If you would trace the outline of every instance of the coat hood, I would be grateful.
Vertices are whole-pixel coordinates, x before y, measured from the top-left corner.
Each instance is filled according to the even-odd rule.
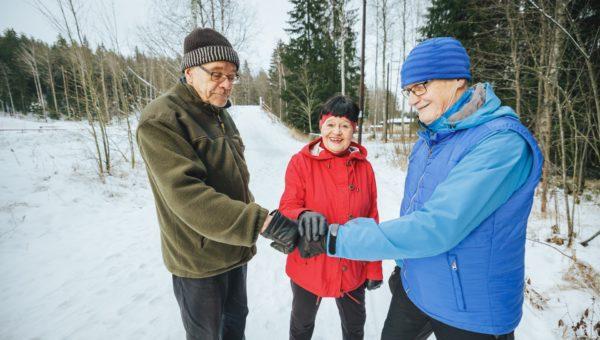
[[[300,152],[300,153],[310,158],[321,160],[325,160],[334,158],[339,156],[332,153],[325,148],[321,147],[322,137],[320,137],[305,145]],[[350,159],[365,160],[367,155],[367,151],[365,147],[353,141],[352,141],[348,149],[348,154],[344,153],[343,157],[347,157]]]
[[[418,134],[427,140],[434,140],[439,139],[455,131],[471,128],[485,123],[489,121],[500,117],[507,116],[518,117],[511,107],[505,106],[501,106],[501,101],[495,94],[490,83],[478,83],[467,90],[455,104],[451,107],[439,118],[429,125],[419,123],[424,129]]]

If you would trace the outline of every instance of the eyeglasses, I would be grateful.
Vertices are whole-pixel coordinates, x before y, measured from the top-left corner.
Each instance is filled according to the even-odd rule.
[[[426,84],[430,81],[426,81],[424,82],[418,83],[409,88],[403,89],[402,92],[403,96],[407,98],[409,97],[411,92],[415,95],[417,96],[421,96],[427,92]]]
[[[224,82],[226,78],[228,80],[233,84],[238,84],[240,80],[240,76],[236,73],[237,74],[227,74],[227,75],[221,72],[215,72],[208,70],[199,64],[198,67],[211,76],[211,80],[218,83]]]

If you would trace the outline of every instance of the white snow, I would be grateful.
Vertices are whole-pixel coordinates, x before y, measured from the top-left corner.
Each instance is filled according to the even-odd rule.
[[[29,117],[14,118],[2,115],[0,121],[0,235],[0,339],[183,339],[184,333],[177,304],[172,291],[171,277],[162,264],[158,224],[144,167],[138,155],[134,169],[123,157],[129,158],[126,125],[117,123],[109,129],[114,167],[112,175],[99,180],[88,124],[81,122],[41,122]],[[572,261],[546,245],[527,241],[526,272],[533,289],[547,300],[542,311],[525,302],[524,317],[516,332],[519,339],[555,339],[574,336],[557,325],[560,318],[569,326],[578,321],[585,309],[592,306],[594,323],[600,318],[597,296],[593,291],[563,278]],[[287,129],[256,107],[235,107],[230,110],[246,144],[246,155],[251,175],[250,185],[257,202],[270,210],[276,207],[283,189],[283,178],[288,159],[305,144],[291,137]],[[291,301],[290,283],[284,272],[285,257],[268,246],[268,242],[261,238],[258,243],[258,255],[249,263],[248,292],[250,313],[247,320],[246,339],[286,339]],[[372,142],[366,142],[377,177],[381,220],[397,217],[403,190],[404,172],[392,163],[393,146]],[[379,339],[391,296],[386,284],[381,289],[367,293],[367,318],[365,339]],[[332,299],[325,299],[319,312],[313,339],[341,339],[338,312]],[[578,210],[576,231],[584,237],[597,231],[600,209],[597,201],[583,201]],[[527,238],[544,241],[549,236],[553,218],[542,219],[535,205]],[[587,247],[575,246],[577,258],[599,270],[600,238]],[[386,281],[394,265],[393,261],[384,261],[384,273]],[[564,246],[553,246],[572,256]]]

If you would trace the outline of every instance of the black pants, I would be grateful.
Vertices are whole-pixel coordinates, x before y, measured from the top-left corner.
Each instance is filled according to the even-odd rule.
[[[218,340],[240,340],[245,339],[244,335],[246,319],[248,312],[246,286],[246,277],[247,269],[245,265],[213,277],[197,279],[173,276],[173,286],[175,295],[179,305],[187,339]]]
[[[497,336],[486,334],[471,332],[453,327],[436,320],[423,313],[419,308],[412,303],[406,294],[400,278],[400,271],[397,266],[389,280],[389,284],[392,294],[392,298],[387,316],[382,333],[381,340],[394,340],[427,339],[433,332],[438,340],[491,340],[495,339],[508,340],[514,340],[514,331],[508,334]]]
[[[297,285],[291,281],[293,299],[290,326],[290,340],[296,340],[311,339],[314,330],[316,314],[319,308],[321,299],[317,296]],[[365,301],[365,288],[362,286],[357,289],[348,293],[340,298],[336,298],[336,303],[340,317],[343,337],[344,340],[364,339],[364,325],[366,320]]]

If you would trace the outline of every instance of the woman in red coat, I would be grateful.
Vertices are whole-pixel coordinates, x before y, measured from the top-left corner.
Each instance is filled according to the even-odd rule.
[[[318,241],[319,228],[323,231],[328,224],[342,224],[356,217],[369,217],[378,220],[376,185],[372,167],[366,158],[367,152],[364,147],[351,141],[358,120],[359,108],[352,100],[344,96],[334,96],[324,104],[319,122],[321,137],[311,142],[291,158],[285,175],[285,189],[280,202],[279,211],[289,218],[298,220],[300,235],[310,241]],[[344,339],[363,339],[366,316],[365,307],[365,289],[377,289],[382,283],[381,262],[357,261],[330,257],[324,254],[309,258],[302,258],[297,248],[287,257],[286,272],[291,280],[293,299],[290,326],[290,339],[310,339],[313,333],[316,315],[322,297],[334,297],[339,311]]]

